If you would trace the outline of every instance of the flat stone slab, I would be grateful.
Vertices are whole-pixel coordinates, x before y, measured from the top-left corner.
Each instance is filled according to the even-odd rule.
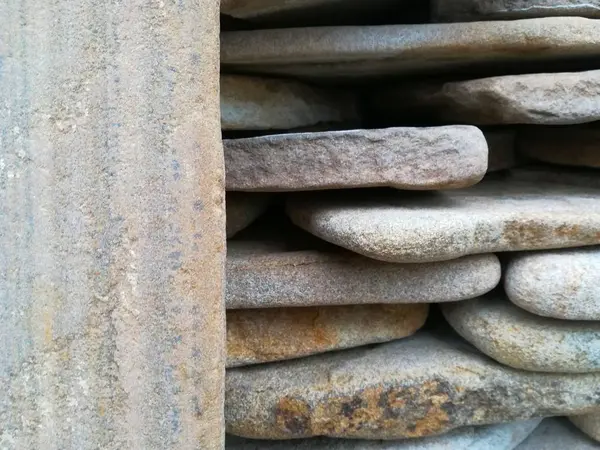
[[[600,442],[600,412],[595,414],[591,414],[578,416],[572,416],[569,418],[573,424],[587,435],[596,441]],[[596,446],[593,448],[598,448],[598,444],[593,444]]]
[[[397,120],[435,121],[443,123],[466,123],[480,125],[519,124],[566,125],[586,123],[600,120],[600,70],[592,71],[556,73],[544,73],[498,76],[471,80],[429,84],[403,85],[399,87],[385,88],[373,94],[368,101],[370,109],[373,113]]]
[[[583,373],[600,371],[600,322],[567,321],[541,317],[528,312],[512,304],[501,294],[492,294],[487,296],[462,302],[447,303],[441,307],[445,318],[460,335],[484,353],[503,364],[519,369],[541,372],[574,373]]]
[[[577,249],[526,253],[510,255],[505,270],[504,285],[508,298],[516,305],[536,315],[569,320],[593,320],[600,321],[600,247],[592,247]]]
[[[455,188],[469,186],[481,180],[486,173],[488,156],[487,142],[481,130],[471,126],[449,126],[428,128],[392,128],[373,130],[357,130],[283,134],[241,139],[225,140],[226,188],[232,191],[288,191],[390,186],[401,189],[414,189],[418,190]]]
[[[515,450],[598,450],[598,445],[578,430],[564,418],[548,418],[543,421],[533,433],[522,443]]]
[[[254,250],[244,250],[244,243],[231,241],[229,245],[226,266],[226,304],[228,309],[286,307],[301,307],[327,305],[415,303],[438,303],[473,298],[492,290],[500,281],[500,265],[496,256],[491,254],[470,256],[445,262],[421,264],[395,264],[377,261],[347,252],[295,251],[285,251],[269,248],[265,243],[260,251],[253,245]]]
[[[251,193],[241,193],[233,192],[226,194],[226,230],[227,238],[232,237],[240,231],[248,226],[267,210],[273,197],[267,194]]]
[[[483,131],[488,145],[489,158],[488,159],[488,172],[493,172],[501,170],[504,170],[515,167],[518,163],[516,152],[516,131],[512,129],[503,129],[501,130]]]
[[[529,62],[537,63],[597,56],[600,52],[600,24],[597,20],[575,17],[556,17],[529,20],[439,24],[296,28],[225,32],[221,36],[221,62],[225,70],[234,70],[243,72],[284,74],[305,77],[350,77],[388,74],[401,75],[448,72],[462,69],[512,63]]]
[[[423,326],[427,317],[429,305],[424,304],[414,305],[361,305],[318,307],[233,310],[227,313],[227,367],[232,367],[290,359],[336,350],[389,341],[406,337],[411,335]]]
[[[549,183],[531,183],[512,181],[486,180],[468,189],[449,191],[414,193],[395,191],[364,191],[350,196],[346,193],[330,192],[290,196],[287,205],[287,213],[296,225],[327,241],[372,258],[392,262],[422,262],[447,260],[470,254],[504,251],[535,250],[592,245],[600,243],[600,190]]]
[[[376,441],[322,438],[276,441],[257,440],[240,438],[235,436],[227,436],[226,450],[478,450],[512,450],[524,440],[540,423],[542,419],[532,419],[525,421],[521,421],[494,425],[474,427],[466,427],[438,436],[392,441]]]
[[[433,20],[445,22],[463,22],[477,20],[512,20],[528,18],[558,16],[574,16],[596,18],[600,18],[600,1],[596,0],[454,0],[450,1],[442,0],[433,0],[431,4]]]
[[[527,129],[518,134],[518,148],[520,153],[536,160],[554,164],[600,168],[600,127],[567,127],[534,129]]]
[[[278,363],[233,369],[227,372],[225,413],[228,432],[242,437],[262,439],[287,439],[320,436],[366,439],[391,439],[414,438],[440,434],[464,426],[481,425],[524,420],[545,415],[580,414],[598,411],[600,374],[549,374],[521,371],[504,366],[477,352],[465,343],[450,336],[435,336],[421,332],[409,338],[381,345],[371,349],[361,348]]]
[[[356,108],[354,97],[346,93],[319,89],[296,81],[267,78],[232,75],[222,75],[221,80],[221,126],[223,130],[256,130],[289,129],[314,125],[322,123],[356,120]]]

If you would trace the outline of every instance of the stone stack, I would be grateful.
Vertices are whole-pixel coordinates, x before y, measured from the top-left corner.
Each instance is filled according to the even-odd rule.
[[[600,1],[556,0],[515,1],[433,0],[426,14],[412,1],[297,0],[282,2],[253,0],[222,2],[221,12],[234,18],[238,29],[221,33],[221,99],[227,190],[227,366],[225,415],[230,449],[514,449],[599,448],[600,432],[600,171],[600,81]]]

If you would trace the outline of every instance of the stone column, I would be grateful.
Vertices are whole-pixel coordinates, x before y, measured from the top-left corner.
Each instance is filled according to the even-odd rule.
[[[220,449],[223,445],[224,311],[223,305],[224,213],[223,159],[220,138],[218,67],[218,0],[3,0],[0,4],[0,384],[0,449]]]

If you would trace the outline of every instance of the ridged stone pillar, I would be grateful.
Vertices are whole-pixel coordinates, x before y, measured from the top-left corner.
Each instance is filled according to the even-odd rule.
[[[218,67],[218,0],[2,0],[0,10],[0,449],[222,449],[223,428],[224,324],[223,298],[224,220],[223,160],[220,136]]]

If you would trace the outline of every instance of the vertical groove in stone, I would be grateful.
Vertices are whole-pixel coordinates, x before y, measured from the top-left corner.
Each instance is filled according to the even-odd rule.
[[[0,447],[59,449],[222,449],[224,350],[223,265],[224,257],[224,183],[218,100],[218,0],[47,1],[9,0],[0,3],[0,326]]]

